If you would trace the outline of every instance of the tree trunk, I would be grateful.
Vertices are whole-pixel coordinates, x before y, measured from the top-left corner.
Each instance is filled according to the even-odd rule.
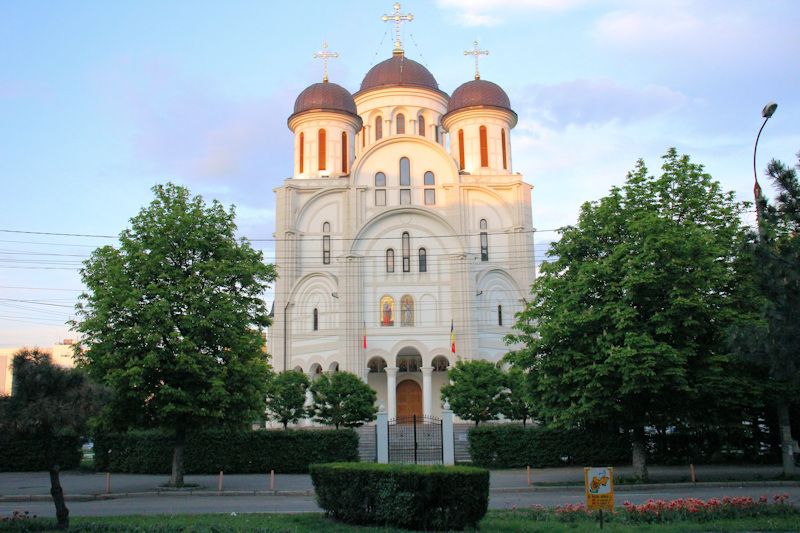
[[[172,465],[172,471],[169,486],[178,487],[182,487],[184,483],[184,455],[186,435],[186,431],[183,426],[179,426],[176,430],[175,437],[175,442]]]
[[[635,427],[633,431],[632,446],[632,464],[634,476],[638,481],[647,481],[648,477],[648,474],[646,462],[646,449],[645,432],[644,427]]]
[[[59,529],[67,529],[69,526],[69,511],[65,504],[64,494],[60,482],[59,473],[60,469],[58,464],[51,464],[49,471],[51,486],[50,492],[54,502],[56,510],[57,523]]]
[[[783,477],[792,479],[795,473],[794,448],[794,440],[792,439],[790,419],[788,405],[784,400],[777,405],[777,411],[779,427],[781,438],[781,450],[783,469]]]

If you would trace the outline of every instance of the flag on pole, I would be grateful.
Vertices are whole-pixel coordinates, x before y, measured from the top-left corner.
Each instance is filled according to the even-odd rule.
[[[363,349],[367,350],[367,342],[366,329],[366,325],[364,321],[363,326],[364,327],[363,334]]]
[[[451,336],[450,334],[451,351],[452,353],[456,353],[455,339],[454,324],[453,320],[451,318]]]

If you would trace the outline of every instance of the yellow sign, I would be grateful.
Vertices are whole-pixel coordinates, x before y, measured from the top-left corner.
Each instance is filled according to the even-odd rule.
[[[614,505],[613,474],[613,467],[584,467],[585,479],[585,487],[587,508],[590,510],[604,510],[613,511]]]

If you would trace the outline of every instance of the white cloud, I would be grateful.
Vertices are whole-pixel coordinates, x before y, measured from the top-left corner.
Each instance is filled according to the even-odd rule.
[[[438,0],[437,3],[440,8],[456,15],[456,20],[462,25],[470,27],[481,26],[495,26],[501,24],[509,16],[516,12],[524,11],[539,12],[559,12],[569,10],[588,2],[588,0]]]

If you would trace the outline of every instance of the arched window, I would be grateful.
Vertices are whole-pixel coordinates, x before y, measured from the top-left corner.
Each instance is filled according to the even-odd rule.
[[[410,237],[408,232],[404,232],[402,235],[402,252],[403,268],[403,272],[410,272]]]
[[[458,139],[459,161],[459,169],[464,171],[465,166],[464,143],[464,134],[463,129],[458,129]]]
[[[386,273],[393,273],[395,268],[394,254],[394,250],[390,248],[386,252]]]
[[[424,191],[424,201],[425,205],[435,205],[435,189],[431,188],[426,188]],[[435,185],[435,177],[432,171],[426,171],[424,175],[424,186],[431,186]]]
[[[414,304],[413,297],[409,295],[404,295],[401,299],[400,307],[401,317],[401,325],[406,327],[410,326],[414,326]]]
[[[318,313],[318,309],[314,307],[313,314],[313,331],[318,331],[319,327]]]
[[[488,167],[488,149],[487,134],[487,130],[485,126],[480,126],[479,130],[480,146],[480,153],[481,167]]]
[[[323,249],[323,264],[330,264],[330,225],[327,221],[323,225],[323,243],[322,241]]]
[[[418,133],[419,135],[424,137],[425,135],[425,120],[423,116],[419,114],[418,119]]]
[[[497,316],[498,324],[499,326],[503,326],[503,318],[502,305],[498,305],[497,308]]]
[[[503,169],[507,169],[507,159],[506,136],[505,129],[501,129],[501,141],[502,157]]]
[[[320,129],[318,132],[318,170],[326,170],[326,133],[325,129]]]
[[[304,173],[304,133],[301,131],[299,139],[299,173]]]
[[[403,114],[398,114],[396,118],[396,133],[399,134],[405,134],[405,118]]]
[[[400,168],[400,186],[410,186],[410,160],[406,157],[402,157],[400,160],[399,170]]]
[[[427,254],[425,248],[420,248],[418,252],[419,268],[419,272],[427,272]]]
[[[348,158],[348,140],[346,132],[342,132],[341,137],[341,160],[342,158],[341,167],[342,173],[347,174]]]
[[[377,172],[375,175],[375,206],[386,206],[386,175],[382,172]]]
[[[381,139],[382,137],[382,117],[378,115],[375,119],[375,139],[376,141]]]
[[[488,227],[486,219],[480,219],[480,237],[481,257],[481,261],[488,261],[488,238],[487,227]]]

